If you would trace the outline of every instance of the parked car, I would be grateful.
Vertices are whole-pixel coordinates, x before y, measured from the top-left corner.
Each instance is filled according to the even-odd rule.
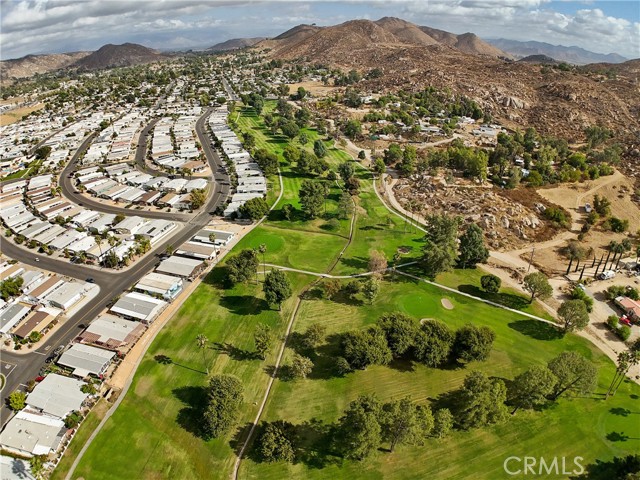
[[[584,208],[586,213],[591,213],[592,209],[592,207],[589,203],[585,203],[585,204]]]
[[[53,351],[54,355],[58,355],[61,354],[65,347],[65,345],[60,345]]]
[[[631,326],[631,322],[626,315],[623,315],[619,320],[620,323],[626,325],[630,327]]]
[[[611,270],[605,270],[598,275],[598,278],[601,280],[606,280],[611,279],[615,277],[615,271]]]

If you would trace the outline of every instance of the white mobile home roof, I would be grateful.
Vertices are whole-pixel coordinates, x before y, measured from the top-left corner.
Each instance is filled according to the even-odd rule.
[[[136,215],[127,217],[117,224],[113,226],[113,230],[119,230],[128,233],[134,234],[148,222],[141,217]]]
[[[49,415],[63,419],[67,415],[73,411],[78,411],[89,394],[82,393],[80,389],[85,383],[80,380],[52,373],[46,376],[44,380],[37,384],[33,391],[28,395],[27,402],[28,405]]]
[[[5,448],[23,453],[29,455],[37,455],[48,454],[52,451],[57,450],[66,431],[63,420],[34,414],[23,411],[21,411],[9,421],[0,435],[0,444]]]
[[[183,282],[180,278],[174,276],[162,274],[155,272],[150,272],[142,278],[140,280],[135,286],[136,289],[153,293],[156,293],[164,295],[181,286]]]
[[[128,337],[137,331],[141,331],[145,328],[141,323],[134,321],[127,320],[118,316],[107,314],[103,314],[96,318],[81,335],[83,340],[97,343],[101,343],[115,348],[128,341]]]
[[[161,262],[155,271],[162,273],[183,277],[189,277],[202,265],[202,261],[193,259],[172,256]]]
[[[110,311],[120,314],[126,317],[136,318],[140,320],[149,322],[152,321],[166,304],[166,302],[144,294],[135,292],[128,293],[119,298],[117,302],[111,307]]]
[[[65,351],[57,362],[59,364],[74,369],[74,375],[84,377],[89,374],[93,374],[97,376],[102,375],[115,355],[115,352],[113,352],[90,346],[81,344],[74,344],[71,348]]]

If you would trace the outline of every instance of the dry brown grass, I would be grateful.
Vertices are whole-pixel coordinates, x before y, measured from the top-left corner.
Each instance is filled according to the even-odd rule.
[[[44,103],[39,103],[33,106],[25,107],[21,107],[0,115],[0,126],[9,125],[21,120],[23,116],[44,108]]]

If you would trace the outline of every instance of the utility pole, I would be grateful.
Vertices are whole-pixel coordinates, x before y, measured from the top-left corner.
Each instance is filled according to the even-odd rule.
[[[527,271],[527,274],[529,274],[530,269],[532,262],[535,250],[535,245],[534,247],[533,245],[531,254]]]

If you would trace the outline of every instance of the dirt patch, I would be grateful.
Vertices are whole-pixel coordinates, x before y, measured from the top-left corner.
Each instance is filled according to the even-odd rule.
[[[22,107],[14,109],[0,115],[0,126],[5,126],[16,122],[21,120],[23,116],[44,108],[44,103],[39,103],[32,106],[26,107]]]
[[[313,81],[307,81],[288,85],[291,93],[295,93],[299,87],[302,87],[309,92],[315,97],[323,97],[331,94],[338,88],[326,85],[321,82]]]
[[[442,298],[441,301],[442,306],[446,309],[448,310],[452,310],[454,307],[454,306],[450,300],[446,298]]]

